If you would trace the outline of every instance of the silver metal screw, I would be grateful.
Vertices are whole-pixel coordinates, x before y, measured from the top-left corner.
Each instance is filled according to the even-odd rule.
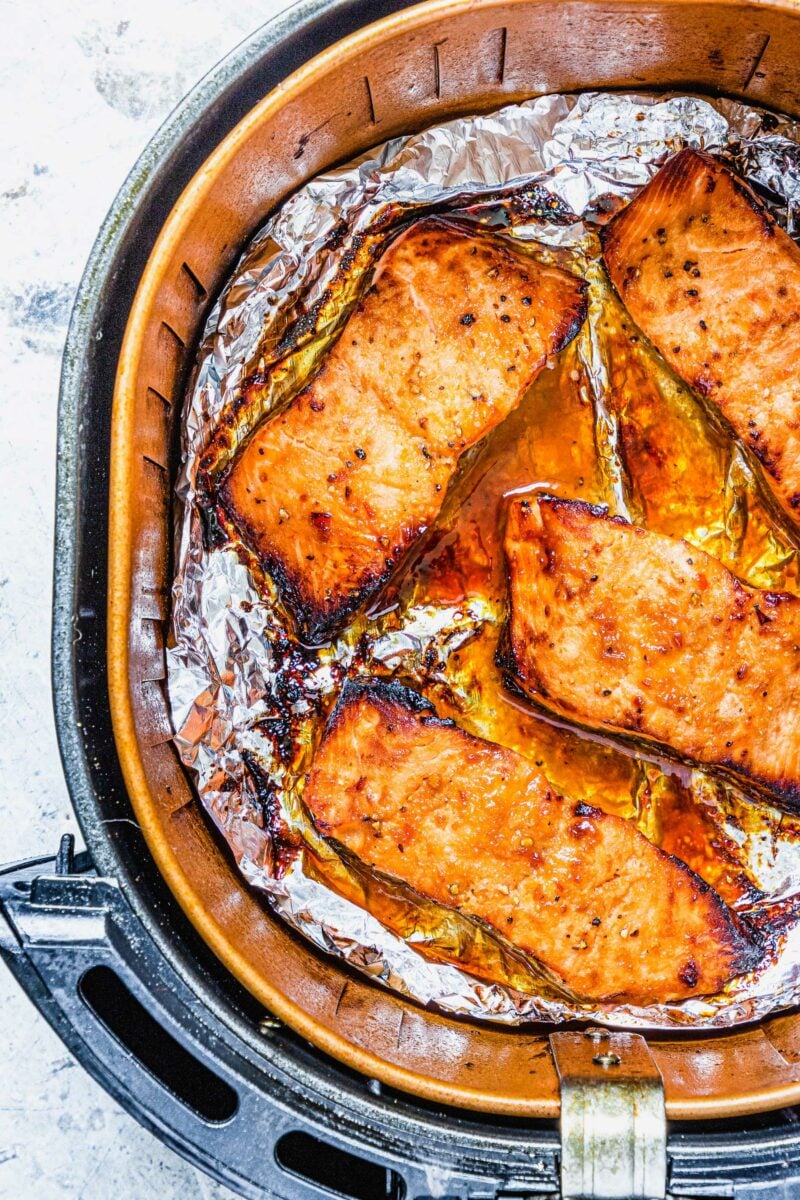
[[[606,1069],[618,1066],[622,1063],[620,1056],[612,1052],[607,1051],[593,1057],[593,1063]]]
[[[584,1032],[584,1036],[591,1041],[598,1042],[608,1040],[610,1035],[606,1029],[600,1027],[590,1026]]]

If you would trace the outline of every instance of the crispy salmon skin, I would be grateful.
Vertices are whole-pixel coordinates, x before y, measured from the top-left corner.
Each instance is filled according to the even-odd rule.
[[[222,505],[281,590],[302,634],[313,641],[326,638],[382,586],[413,542],[436,518],[461,454],[480,440],[517,406],[544,363],[575,335],[587,312],[582,280],[514,250],[509,240],[468,230],[454,223],[430,219],[417,222],[384,251],[369,291],[350,316],[316,376],[282,413],[261,423],[236,458],[219,491]]]
[[[658,850],[627,821],[557,795],[535,768],[517,753],[474,737],[438,715],[418,694],[393,682],[348,683],[326,729],[306,784],[305,800],[320,831],[345,846],[367,864],[404,881],[423,896],[485,921],[521,950],[535,957],[579,996],[598,1001],[662,1002],[717,992],[733,976],[756,967],[760,957],[756,935],[732,915],[717,894],[682,863]]]
[[[602,233],[603,255],[608,274],[634,320],[680,377],[721,413],[738,437],[759,459],[766,484],[781,509],[796,523],[800,513],[800,250],[749,188],[722,163],[703,152],[687,149],[671,159]]]
[[[721,772],[791,810],[800,811],[800,599],[746,587],[719,562],[684,541],[641,529],[584,503],[542,496],[510,505],[504,542],[510,581],[511,613],[508,634],[508,664],[524,690],[580,723],[652,739],[690,761]]]

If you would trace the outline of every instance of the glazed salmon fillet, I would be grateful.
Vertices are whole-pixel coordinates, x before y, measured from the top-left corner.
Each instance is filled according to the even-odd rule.
[[[505,537],[511,604],[506,663],[526,692],[582,724],[651,739],[691,762],[722,773],[749,791],[756,790],[788,810],[800,810],[800,599],[745,586],[719,562],[684,541],[644,530],[585,503],[542,496],[510,506]]]
[[[797,522],[800,512],[800,250],[748,187],[722,163],[702,152],[686,149],[673,158],[602,232],[603,256],[609,276],[634,320],[681,378],[720,412],[737,436],[760,460],[765,482],[782,511]]]
[[[539,265],[505,239],[429,218],[415,224],[384,251],[370,289],[351,315],[316,376],[282,413],[261,423],[235,460],[219,492],[223,507],[276,583],[302,634],[311,641],[327,638],[383,585],[411,545],[437,516],[460,457],[514,409],[546,362],[575,335],[585,317],[584,282],[558,268]]]
[[[760,956],[756,935],[729,911],[717,894],[678,860],[662,853],[625,820],[557,795],[530,763],[516,753],[473,736],[438,715],[417,693],[398,684],[371,681],[347,684],[328,725],[307,781],[305,799],[319,831],[346,847],[368,865],[403,881],[424,896],[486,922],[521,950],[536,958],[578,995],[591,1000],[625,1000],[643,1004],[714,993],[736,974],[753,969]]]

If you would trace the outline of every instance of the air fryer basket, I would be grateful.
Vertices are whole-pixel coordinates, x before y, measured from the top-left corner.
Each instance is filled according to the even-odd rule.
[[[57,714],[65,769],[92,860],[74,860],[67,845],[54,863],[31,864],[0,876],[0,903],[8,923],[0,948],[40,1006],[85,1063],[131,1110],[177,1148],[248,1195],[308,1193],[321,1185],[358,1196],[557,1194],[559,1087],[546,1030],[481,1029],[426,1012],[357,978],[295,939],[244,885],[199,811],[172,749],[163,689],[163,648],[168,610],[170,501],[177,460],[176,430],[187,369],[208,306],[242,244],[282,196],[317,172],[395,133],[545,91],[596,87],[681,87],[741,96],[800,114],[800,11],[791,4],[541,0],[406,5],[350,2],[303,4],[261,31],[202,83],[151,144],[120,195],[96,246],[79,294],[66,350],[61,404],[54,653]],[[670,1127],[670,1195],[701,1196],[794,1195],[800,1187],[800,1152],[788,1106],[800,1099],[800,1016],[789,1014],[734,1034],[652,1038],[648,1043],[665,1082],[668,1115],[704,1121]],[[313,61],[301,64],[365,22],[396,12]],[[362,1157],[361,1168],[335,1156],[346,1149]]]

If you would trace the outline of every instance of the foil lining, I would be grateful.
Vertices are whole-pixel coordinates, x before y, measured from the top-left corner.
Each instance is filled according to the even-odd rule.
[[[433,905],[398,900],[367,912],[370,884],[314,832],[302,808],[302,779],[327,709],[349,673],[379,673],[446,690],[459,709],[459,680],[449,669],[453,654],[498,618],[495,610],[479,598],[454,605],[413,600],[361,616],[335,644],[318,648],[299,646],[275,596],[247,558],[231,544],[209,544],[202,509],[202,460],[225,411],[235,408],[243,382],[257,370],[276,382],[262,391],[260,406],[238,421],[239,437],[301,385],[338,329],[344,313],[326,309],[333,282],[361,240],[397,221],[430,211],[455,210],[561,253],[573,253],[591,282],[590,317],[576,354],[593,406],[595,441],[612,509],[640,517],[620,460],[619,413],[609,408],[609,366],[597,331],[611,301],[589,250],[598,223],[633,195],[669,156],[687,144],[720,153],[752,182],[791,234],[800,236],[800,126],[737,102],[696,97],[588,93],[545,96],[486,115],[461,119],[386,143],[355,162],[310,181],[271,218],[246,250],[208,320],[183,419],[183,466],[178,486],[181,520],[168,665],[168,691],[177,747],[202,801],[250,883],[265,892],[278,915],[312,942],[391,989],[452,1014],[511,1024],[582,1017],[628,1027],[730,1026],[800,1001],[800,834],[797,822],[762,804],[757,807],[699,771],[683,771],[682,786],[747,884],[733,905],[770,932],[775,949],[758,973],[735,980],[718,996],[658,1006],[586,1004],[559,988],[534,964],[510,963],[504,947],[482,947],[480,925]],[[733,451],[727,460],[725,520],[684,534],[712,550],[744,546],[742,509],[753,483],[747,463]],[[745,565],[752,579],[800,592],[796,549],[769,528]],[[455,949],[496,955],[500,982],[485,982],[449,960]],[[675,767],[648,758],[639,756],[636,790],[652,794]],[[287,334],[311,313],[317,318],[287,354]],[[649,833],[643,809],[637,800],[638,826]]]

